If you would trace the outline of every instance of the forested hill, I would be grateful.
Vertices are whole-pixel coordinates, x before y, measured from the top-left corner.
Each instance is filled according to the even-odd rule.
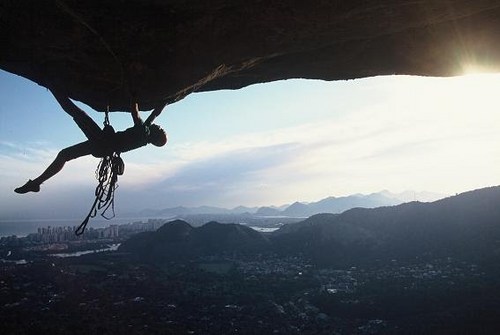
[[[371,209],[356,208],[340,214],[319,214],[297,223],[287,225],[269,236],[263,235],[247,227],[235,224],[223,224],[211,222],[197,229],[180,220],[168,223],[156,232],[141,234],[124,243],[120,249],[149,260],[163,260],[185,258],[194,258],[207,255],[226,254],[276,253],[285,256],[300,254],[312,259],[319,264],[348,264],[399,259],[411,260],[420,258],[457,257],[480,260],[495,258],[500,256],[500,186],[468,192],[430,203],[412,202],[396,206]]]
[[[287,225],[273,234],[273,243],[276,249],[286,253],[302,252],[309,255],[318,261],[326,263],[368,261],[376,259],[428,257],[449,257],[458,256],[480,258],[498,257],[500,250],[500,187],[491,187],[465,193],[430,203],[413,202],[391,207],[383,207],[372,209],[353,209],[338,215],[320,214],[298,223]]]
[[[202,256],[239,253],[252,254],[268,248],[269,242],[262,234],[248,227],[236,224],[223,224],[215,222],[210,222],[200,227],[194,228],[187,223],[181,220],[178,220],[167,223],[155,232],[148,232],[135,235],[120,246],[120,251],[128,252],[144,260],[157,262],[192,259]]]

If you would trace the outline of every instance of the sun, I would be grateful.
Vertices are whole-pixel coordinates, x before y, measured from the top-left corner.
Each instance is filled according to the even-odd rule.
[[[467,64],[463,64],[461,74],[466,76],[473,75],[489,74],[493,74],[499,70],[495,69],[489,66],[478,64],[474,64],[471,63]]]

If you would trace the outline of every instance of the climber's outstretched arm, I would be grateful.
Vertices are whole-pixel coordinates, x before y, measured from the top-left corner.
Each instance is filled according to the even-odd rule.
[[[67,95],[62,92],[57,90],[58,89],[49,89],[65,112],[72,116],[74,119],[82,114],[86,113],[78,107],[69,99]]]
[[[146,120],[145,123],[146,125],[150,125],[154,120],[157,116],[159,116],[167,104],[165,101],[164,103],[160,103],[160,104],[156,106],[150,115]]]
[[[131,107],[131,115],[135,126],[136,125],[140,125],[142,124],[142,120],[140,117],[138,108],[138,104],[137,103],[133,103]]]
[[[98,139],[102,136],[101,129],[92,119],[88,114],[73,103],[66,94],[56,89],[50,89],[52,93],[65,112],[70,115],[78,126],[89,140],[93,140]]]

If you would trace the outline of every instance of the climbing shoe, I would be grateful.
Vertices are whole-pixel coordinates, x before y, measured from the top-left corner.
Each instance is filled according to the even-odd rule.
[[[38,184],[31,180],[28,180],[23,186],[19,187],[14,190],[17,193],[22,194],[30,192],[39,192],[40,190],[40,184]]]

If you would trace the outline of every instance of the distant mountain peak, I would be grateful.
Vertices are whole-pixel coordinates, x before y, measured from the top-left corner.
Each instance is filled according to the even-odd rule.
[[[181,217],[185,217],[189,215],[210,214],[243,214],[248,213],[263,216],[275,216],[306,217],[320,213],[340,213],[351,208],[360,207],[369,208],[394,205],[406,202],[415,201],[431,202],[442,198],[446,195],[429,192],[424,192],[406,191],[399,193],[394,193],[384,189],[383,191],[367,194],[367,195],[359,193],[340,197],[330,196],[315,202],[308,202],[296,201],[290,205],[286,205],[278,207],[274,206],[249,207],[239,206],[229,209],[208,206],[190,207],[180,206],[158,210],[151,209],[140,211],[143,216]]]
[[[256,215],[267,216],[276,216],[281,214],[281,211],[278,209],[272,207],[268,207],[264,206],[265,207],[260,207],[255,213]]]
[[[190,224],[182,220],[175,220],[165,224],[158,229],[157,232],[161,234],[174,235],[181,235],[189,233],[193,228]]]

